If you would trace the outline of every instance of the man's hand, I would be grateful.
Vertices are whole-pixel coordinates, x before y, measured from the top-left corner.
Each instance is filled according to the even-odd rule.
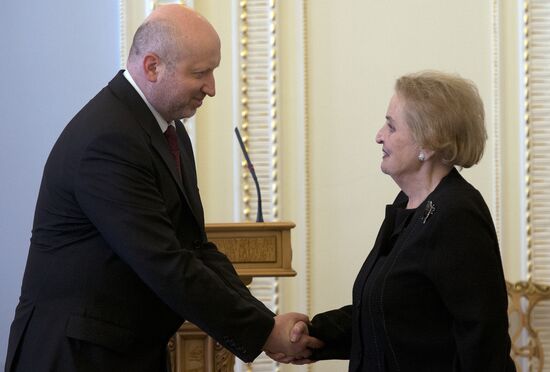
[[[305,315],[297,313],[287,313],[275,317],[275,325],[263,349],[269,357],[278,362],[283,363],[304,364],[313,362],[308,357],[312,354],[310,349],[319,348],[323,346],[323,342],[309,335],[307,324],[310,319]]]

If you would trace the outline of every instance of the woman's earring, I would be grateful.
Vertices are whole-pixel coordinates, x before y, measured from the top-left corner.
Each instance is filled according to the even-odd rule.
[[[425,154],[422,152],[420,152],[418,156],[418,160],[422,162],[425,161],[426,157],[425,159]]]

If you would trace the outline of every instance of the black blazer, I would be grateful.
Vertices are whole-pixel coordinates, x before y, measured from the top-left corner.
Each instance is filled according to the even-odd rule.
[[[311,333],[327,342],[326,347],[313,355],[315,359],[350,359],[349,371],[436,371],[499,372],[516,370],[510,356],[507,314],[507,296],[497,238],[489,211],[480,193],[453,169],[410,217],[410,223],[395,236],[396,209],[406,207],[407,197],[401,192],[392,205],[387,207],[386,216],[373,248],[360,271],[353,289],[353,305],[317,315],[312,320]],[[435,208],[429,212],[429,203]]]
[[[124,77],[121,72],[75,116],[63,131],[52,150],[45,167],[36,208],[33,231],[20,299],[11,328],[5,371],[166,371],[166,342],[186,319],[192,321],[244,361],[252,361],[259,353],[273,326],[273,313],[251,295],[239,279],[228,259],[206,240],[202,207],[199,194],[191,145],[182,123],[176,125],[180,144],[183,183],[177,175],[176,165],[157,122],[139,95]]]

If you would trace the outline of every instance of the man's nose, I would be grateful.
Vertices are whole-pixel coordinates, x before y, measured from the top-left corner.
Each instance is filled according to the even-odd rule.
[[[202,89],[205,94],[211,97],[215,96],[215,79],[213,73],[210,73],[207,77]]]

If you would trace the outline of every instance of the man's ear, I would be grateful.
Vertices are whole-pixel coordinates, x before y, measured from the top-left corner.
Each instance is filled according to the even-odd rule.
[[[154,53],[147,53],[143,59],[143,66],[144,74],[149,82],[156,82],[161,71],[161,65],[160,58]]]

